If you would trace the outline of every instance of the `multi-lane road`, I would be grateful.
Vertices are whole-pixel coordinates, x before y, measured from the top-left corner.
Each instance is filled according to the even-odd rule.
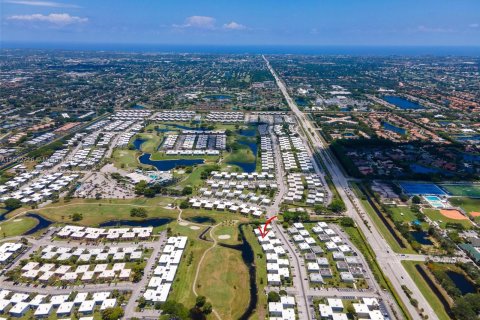
[[[348,215],[352,217],[365,236],[376,255],[378,263],[386,276],[388,277],[394,288],[408,310],[413,319],[417,319],[421,318],[417,310],[409,301],[409,299],[402,289],[403,284],[412,292],[411,297],[418,301],[418,309],[424,309],[423,314],[428,316],[429,320],[437,318],[433,310],[401,263],[401,257],[393,251],[373,223],[349,186],[348,181],[336,161],[318,135],[315,128],[302,111],[301,112],[289,94],[285,84],[272,67],[267,59],[263,57],[268,68],[285,98],[289,107],[297,119],[299,125],[303,127],[305,133],[311,142],[312,146],[319,154],[327,170],[330,174],[333,183],[339,194],[346,206]],[[371,228],[367,228],[366,221]]]

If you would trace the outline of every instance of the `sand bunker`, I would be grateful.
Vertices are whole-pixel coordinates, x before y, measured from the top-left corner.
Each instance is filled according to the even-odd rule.
[[[179,222],[179,225],[184,226],[186,226],[190,224],[187,222],[181,221],[183,222]]]
[[[218,238],[222,240],[230,239],[231,237],[232,236],[228,235],[224,234],[226,235],[219,235]]]
[[[23,220],[24,219],[18,218],[16,219],[14,219],[13,222],[19,222]]]
[[[201,228],[197,226],[196,226],[190,226],[190,229],[195,230],[197,230]]]
[[[470,215],[473,217],[479,217],[480,216],[480,212],[470,212]]]
[[[456,210],[452,209],[454,210],[440,210],[440,213],[444,216],[450,219],[457,220],[468,220],[468,217],[464,216],[460,211]]]

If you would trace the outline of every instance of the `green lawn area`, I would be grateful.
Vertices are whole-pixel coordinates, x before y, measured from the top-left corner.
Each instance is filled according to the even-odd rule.
[[[424,279],[418,272],[415,266],[422,263],[418,262],[412,261],[402,261],[402,264],[410,275],[422,294],[429,303],[434,310],[439,320],[447,320],[451,319],[446,312],[442,304],[434,292],[432,291],[427,283]]]
[[[169,295],[168,300],[175,301],[184,304],[187,308],[191,308],[195,303],[195,296],[192,290],[192,286],[198,263],[205,250],[209,248],[212,244],[208,242],[198,239],[198,235],[205,229],[193,230],[188,226],[181,226],[176,223],[172,223],[171,226],[173,234],[178,235],[176,234],[187,236],[189,239],[176,275],[175,280],[172,285],[172,289]]]
[[[134,150],[119,149],[115,149],[112,155],[113,160],[115,167],[124,169],[128,170],[129,169],[135,169],[142,165],[139,163],[137,159],[140,154],[138,151]]]
[[[255,162],[255,156],[252,151],[248,146],[242,145],[242,147],[236,150],[229,153],[225,156],[225,162],[236,162],[251,163]]]
[[[233,244],[233,245],[242,243],[238,240],[239,231],[238,233],[238,225],[236,221],[230,220],[226,220],[222,222],[220,226],[216,227],[214,231],[214,235],[219,242],[229,244]],[[230,236],[228,237],[230,238],[226,239],[219,238],[219,236]]]
[[[197,283],[197,291],[200,295],[204,295],[212,304],[214,308],[220,315],[222,319],[238,319],[243,313],[247,307],[250,299],[249,284],[249,274],[248,269],[241,257],[241,251],[218,246],[207,253],[203,262]]]
[[[400,206],[396,207],[390,207],[390,208],[393,213],[393,219],[396,221],[411,222],[417,220],[417,218],[414,212],[412,212],[408,206]]]
[[[425,209],[424,208],[423,213],[433,221],[437,222],[442,229],[445,229],[447,223],[459,223],[463,225],[466,229],[468,229],[472,227],[472,223],[468,220],[457,220],[445,217],[445,216],[441,214],[439,210],[433,209]]]
[[[2,238],[22,235],[29,230],[33,228],[38,224],[38,220],[34,218],[22,216],[8,221],[2,222],[0,225],[0,239]]]
[[[153,153],[152,154],[150,158],[152,160],[167,160],[188,159],[204,159],[206,164],[207,163],[212,163],[216,162],[219,158],[219,156],[205,155],[166,155],[165,152],[161,151],[157,151]]]
[[[267,297],[265,293],[265,288],[267,284],[266,257],[262,250],[262,249],[256,238],[251,225],[243,226],[244,230],[245,236],[253,251],[255,256],[254,260],[256,268],[256,280],[258,295],[258,300],[256,308],[250,319],[262,320],[267,318]]]
[[[146,141],[142,143],[140,147],[142,152],[148,153],[152,153],[156,151],[162,140],[162,134],[158,133],[140,133],[136,135],[135,135],[133,139],[137,139],[138,138],[143,139]]]
[[[442,183],[441,187],[451,194],[453,196],[471,197],[475,197],[480,198],[480,185],[467,184],[463,185],[443,185]]]
[[[385,239],[388,243],[392,250],[399,253],[416,253],[410,246],[405,239],[403,242],[407,248],[402,248],[384,223],[374,210],[367,200],[362,197],[363,194],[355,183],[352,183],[352,188],[359,198],[368,215],[369,215],[373,222],[382,234]],[[397,233],[400,238],[403,237],[398,233]],[[398,208],[391,208],[394,209],[400,209]]]
[[[143,220],[140,218],[132,218],[130,215],[130,210],[137,206],[145,207],[148,212],[148,218],[154,218],[163,217],[175,219],[179,215],[177,211],[164,208],[167,204],[175,202],[172,198],[162,198],[158,197],[149,199],[145,198],[131,199],[124,200],[122,199],[108,200],[80,199],[76,199],[69,202],[61,201],[54,203],[42,208],[31,210],[39,214],[52,221],[60,223],[73,223],[88,226],[94,226],[106,221],[126,219],[131,220]],[[80,213],[84,216],[82,220],[75,222],[72,221],[71,217],[73,213]],[[9,216],[16,214],[13,211]]]

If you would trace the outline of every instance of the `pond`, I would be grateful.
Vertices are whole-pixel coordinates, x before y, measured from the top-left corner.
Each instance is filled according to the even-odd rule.
[[[405,135],[407,132],[408,131],[404,129],[396,126],[388,122],[383,122],[383,126],[385,130],[391,131],[401,135]]]
[[[141,150],[141,146],[146,140],[147,139],[137,138],[133,141],[133,145],[136,150]]]
[[[138,104],[131,106],[131,109],[141,110],[146,108],[145,107],[140,105],[136,105]]]
[[[160,171],[167,171],[173,169],[178,166],[191,166],[204,163],[204,159],[182,159],[160,160],[150,160],[151,154],[147,153],[143,153],[139,158],[139,162],[146,165],[152,165]]]
[[[447,276],[454,282],[455,286],[459,289],[463,296],[469,293],[476,293],[476,289],[473,283],[468,280],[463,274],[453,271],[446,271]]]
[[[233,97],[229,95],[217,94],[214,94],[210,95],[204,96],[204,98],[213,100],[222,101],[229,100],[233,98]]]
[[[238,134],[245,137],[255,137],[257,133],[257,130],[255,126],[254,128],[240,129],[238,130]]]
[[[34,227],[23,234],[25,235],[30,235],[35,233],[41,230],[49,227],[53,222],[44,218],[41,216],[35,213],[27,213],[26,216],[27,217],[33,218],[37,220],[38,222],[38,224]]]
[[[196,223],[208,223],[213,224],[217,221],[216,220],[210,217],[206,216],[194,216],[196,217],[190,217],[185,219],[187,220]]]
[[[389,103],[394,105],[399,108],[404,110],[409,109],[424,109],[422,108],[424,107],[419,104],[403,98],[396,96],[384,96],[383,99],[384,100]]]
[[[410,234],[412,235],[416,242],[417,242],[422,245],[433,245],[432,241],[428,238],[428,233],[424,231],[411,231]]]
[[[159,132],[168,132],[176,130],[174,129],[185,130],[193,130],[202,132],[205,131],[205,130],[198,128],[195,126],[190,126],[175,124],[165,124],[165,128],[156,128],[156,131]]]
[[[255,162],[238,162],[240,161],[232,162],[228,162],[228,164],[236,165],[236,166],[240,167],[243,171],[244,172],[248,173],[255,172],[256,168],[257,156],[257,152],[258,146],[256,142],[240,141],[237,142],[239,143],[248,146],[251,150],[255,158]]]
[[[117,220],[109,221],[99,224],[99,227],[115,227],[119,226],[136,227],[159,227],[167,224],[173,220],[170,218],[152,218],[148,219],[148,218],[144,220]]]

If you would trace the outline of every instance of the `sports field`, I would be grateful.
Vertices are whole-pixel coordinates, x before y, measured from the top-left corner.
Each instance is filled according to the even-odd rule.
[[[441,187],[447,191],[447,192],[453,196],[472,197],[476,198],[480,198],[480,185],[477,185],[467,184],[465,185],[441,185]]]
[[[459,219],[460,215],[464,216],[460,213],[455,214],[452,210],[444,210],[426,209],[422,210],[425,214],[427,216],[433,221],[437,222],[442,229],[446,228],[447,223],[458,223],[463,225],[467,229],[471,227],[472,225],[469,219]],[[449,214],[444,213],[441,213],[441,211],[451,211],[447,213]]]

